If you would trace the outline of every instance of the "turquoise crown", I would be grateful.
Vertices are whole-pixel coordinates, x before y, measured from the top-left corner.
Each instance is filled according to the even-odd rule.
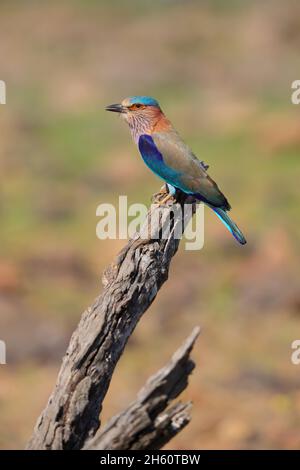
[[[130,97],[129,100],[130,104],[141,104],[147,106],[159,106],[159,104],[157,100],[151,97],[147,96],[132,96],[134,97]]]

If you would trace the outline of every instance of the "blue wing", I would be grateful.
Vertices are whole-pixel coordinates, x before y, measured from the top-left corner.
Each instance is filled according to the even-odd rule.
[[[180,188],[180,178],[182,173],[168,166],[165,162],[162,153],[158,149],[152,137],[145,134],[140,136],[138,143],[139,150],[143,159],[145,163],[155,174],[166,182],[175,187]]]
[[[151,135],[140,135],[138,143],[139,150],[146,165],[158,176],[171,186],[180,189],[188,194],[192,194],[199,199],[207,203],[215,212],[227,228],[241,244],[245,244],[246,240],[242,233],[226,212],[230,207],[228,202],[215,183],[210,179],[206,173],[202,163],[195,159],[194,155],[187,154],[181,151],[181,149],[173,145],[168,151],[169,141],[167,146],[160,145],[160,148],[164,148],[164,152],[161,153]],[[178,168],[171,167],[171,164]],[[168,161],[169,165],[165,162]]]

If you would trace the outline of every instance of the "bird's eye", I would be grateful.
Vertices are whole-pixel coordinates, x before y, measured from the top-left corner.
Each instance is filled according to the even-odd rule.
[[[138,103],[131,105],[130,108],[131,110],[135,110],[140,109],[144,107],[142,104]]]

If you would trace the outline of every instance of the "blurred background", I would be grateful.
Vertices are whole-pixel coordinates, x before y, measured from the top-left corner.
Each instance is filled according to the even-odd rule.
[[[150,197],[162,185],[145,166],[134,147],[125,124],[114,115],[104,112],[104,106],[130,95],[144,94],[154,96],[195,153],[210,165],[210,173],[224,191],[233,207],[232,213],[249,240],[246,248],[238,245],[211,211],[205,211],[205,247],[199,252],[184,250],[183,244],[173,262],[169,278],[154,303],[139,324],[117,368],[104,407],[104,420],[126,407],[149,376],[162,366],[196,323],[202,325],[202,334],[193,353],[197,365],[183,398],[194,402],[192,423],[167,446],[172,449],[293,448],[300,447],[300,366],[291,365],[292,341],[300,338],[299,243],[299,198],[300,107],[291,103],[291,83],[300,77],[300,5],[298,1],[214,0],[209,1],[117,0],[54,0],[50,2],[2,0],[0,8],[0,78],[7,84],[7,104],[0,107],[0,337],[7,345],[7,365],[0,366],[0,448],[23,448],[54,384],[64,350],[83,310],[93,301],[101,288],[101,273],[125,242],[96,239],[96,208],[101,202],[117,203],[119,194],[127,194],[130,202],[150,203]]]

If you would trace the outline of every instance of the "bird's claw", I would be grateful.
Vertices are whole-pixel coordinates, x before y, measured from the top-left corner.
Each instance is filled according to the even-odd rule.
[[[151,200],[152,203],[159,203],[159,202],[162,198],[168,194],[168,190],[166,185],[163,185],[160,190],[156,193],[152,195]]]
[[[164,197],[158,197],[152,201],[154,202],[152,203],[156,204],[161,207],[163,206],[166,207],[169,205],[171,205],[167,203],[171,200],[173,200],[172,203],[172,205],[175,200],[175,199],[173,195],[169,193],[162,193],[159,195]]]

